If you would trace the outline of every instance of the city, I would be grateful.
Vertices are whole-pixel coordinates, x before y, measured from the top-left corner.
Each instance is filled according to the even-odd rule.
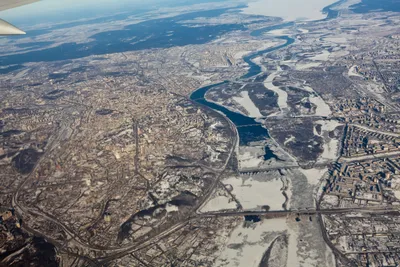
[[[242,2],[219,2],[163,9],[124,18],[110,25],[103,21],[97,22],[59,26],[17,39],[2,39],[0,43],[0,265],[12,266],[29,261],[39,266],[395,266],[400,264],[399,216],[400,212],[400,79],[400,17],[398,12],[386,10],[364,12],[358,0],[343,0],[326,6],[320,15],[325,17],[289,22],[281,18],[246,13]],[[138,33],[137,27],[148,28],[153,32]]]

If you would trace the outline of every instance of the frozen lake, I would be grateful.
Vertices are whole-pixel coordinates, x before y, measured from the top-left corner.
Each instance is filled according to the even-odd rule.
[[[303,20],[302,21],[318,20],[326,18],[326,14],[322,14],[322,9],[327,6],[338,1],[336,0],[270,0],[256,0],[248,3],[248,7],[245,8],[241,11],[246,14],[257,15],[280,17],[287,21]]]

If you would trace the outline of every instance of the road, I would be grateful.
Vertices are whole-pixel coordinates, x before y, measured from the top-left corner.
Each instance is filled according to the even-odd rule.
[[[231,139],[232,145],[226,161],[220,169],[218,174],[209,188],[204,193],[198,202],[186,216],[178,221],[167,226],[158,233],[148,237],[139,238],[129,245],[118,248],[94,247],[83,240],[74,231],[50,214],[25,207],[18,200],[21,190],[32,178],[37,168],[49,155],[54,147],[58,146],[61,134],[53,138],[49,143],[45,153],[42,157],[36,164],[34,169],[18,187],[12,199],[12,205],[18,216],[23,218],[29,215],[35,218],[56,224],[68,236],[69,240],[65,243],[61,243],[50,236],[31,228],[28,226],[23,226],[26,231],[35,235],[42,236],[54,244],[60,250],[65,251],[72,255],[83,259],[93,266],[106,266],[114,260],[146,248],[173,234],[186,226],[191,220],[206,217],[258,215],[268,217],[308,215],[317,215],[321,217],[324,214],[337,214],[355,212],[364,212],[383,213],[395,210],[395,209],[380,208],[336,209],[318,210],[320,209],[279,211],[245,211],[229,212],[197,213],[203,204],[210,198],[223,177],[234,153],[238,142],[238,137],[237,128],[227,117],[212,109],[197,102],[193,101],[187,97],[185,98],[194,104],[215,113],[217,117],[225,119],[229,124],[231,129],[234,133]],[[134,156],[135,166],[135,173],[139,175],[139,146],[138,123],[134,120],[132,125],[135,136],[136,148],[136,152]],[[72,252],[72,247],[66,247],[72,244],[74,249],[79,249],[82,253],[86,255],[88,251],[103,253],[108,255],[94,260],[80,254],[80,252]],[[287,166],[253,170],[249,171],[268,171],[276,169],[284,169],[297,168],[300,166]],[[314,117],[314,119],[323,119],[323,117]],[[326,229],[321,225],[322,232]],[[58,133],[63,132],[62,127]],[[160,75],[163,80],[165,78]],[[88,116],[91,114],[89,110]]]
[[[364,156],[345,158],[347,157],[341,157],[338,161],[339,163],[348,162],[346,163],[353,162],[357,162],[367,160],[375,159],[388,158],[397,157],[400,155],[400,151],[393,151],[391,152],[383,153],[368,155]]]

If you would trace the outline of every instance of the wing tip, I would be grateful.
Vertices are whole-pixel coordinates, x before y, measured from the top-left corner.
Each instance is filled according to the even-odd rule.
[[[0,35],[24,35],[27,33],[5,21],[0,19]]]

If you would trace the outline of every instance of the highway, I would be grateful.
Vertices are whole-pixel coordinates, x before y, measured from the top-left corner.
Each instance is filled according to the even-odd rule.
[[[180,97],[185,98],[194,105],[209,110],[215,114],[215,117],[224,119],[228,122],[233,133],[231,140],[231,148],[225,163],[219,169],[215,179],[203,194],[196,205],[182,218],[172,222],[161,229],[158,233],[155,230],[153,235],[143,236],[131,243],[121,247],[102,247],[92,245],[85,240],[69,226],[54,216],[43,211],[25,206],[23,202],[19,200],[23,188],[28,185],[38,167],[45,159],[51,155],[52,150],[59,145],[64,128],[69,127],[68,125],[62,125],[58,135],[54,136],[49,142],[46,148],[45,153],[42,157],[36,164],[34,169],[18,187],[12,199],[12,205],[19,217],[32,217],[37,220],[42,220],[55,225],[67,236],[66,241],[59,241],[49,235],[23,225],[24,230],[35,235],[42,236],[51,242],[60,250],[82,259],[92,266],[106,266],[114,260],[146,248],[161,241],[163,239],[184,228],[192,220],[200,218],[229,217],[239,217],[255,215],[267,218],[271,218],[291,216],[304,216],[317,215],[319,219],[325,242],[327,242],[336,255],[341,256],[330,242],[327,236],[325,228],[322,221],[321,216],[325,214],[344,214],[356,212],[365,213],[380,213],[382,214],[395,211],[398,212],[399,208],[382,206],[353,208],[331,209],[315,209],[272,211],[238,211],[214,212],[200,213],[199,211],[204,204],[208,201],[226,173],[232,157],[234,155],[238,142],[238,136],[237,127],[244,127],[252,125],[241,126],[237,126],[224,115],[200,103],[195,102],[188,97],[180,95]],[[132,126],[136,148],[134,156],[134,173],[146,180],[147,189],[151,189],[149,183],[140,173],[139,151],[139,128],[138,121],[132,119]],[[239,171],[242,173],[255,172],[263,172],[281,169],[293,169],[301,167],[296,165],[294,166],[286,166],[266,168],[259,168]],[[96,259],[92,259],[86,256],[88,252],[104,256]],[[333,163],[327,163],[317,164],[311,167],[324,167]],[[316,116],[309,117],[315,120],[325,119],[327,118]],[[277,118],[269,117],[268,120],[273,120]],[[87,114],[89,118],[91,110]],[[165,78],[160,75],[163,80]]]

